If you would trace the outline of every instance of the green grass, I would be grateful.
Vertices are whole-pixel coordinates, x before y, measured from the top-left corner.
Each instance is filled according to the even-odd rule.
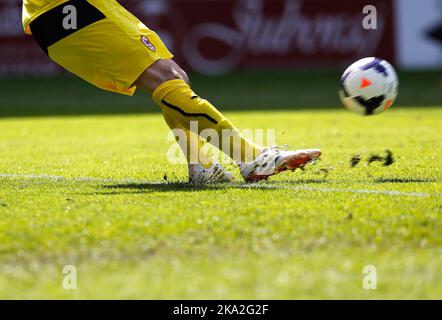
[[[317,147],[323,149],[323,160],[304,172],[284,173],[252,189],[239,181],[230,185],[193,187],[186,184],[186,166],[168,164],[165,154],[169,146],[166,140],[167,128],[159,114],[0,118],[0,261],[0,298],[178,298],[182,299],[239,298],[287,299],[308,298],[423,298],[442,299],[442,190],[440,129],[442,125],[442,107],[422,108],[395,108],[377,117],[365,118],[351,114],[342,109],[288,110],[232,112],[227,115],[242,128],[277,128],[278,143],[298,148]],[[76,265],[78,272],[78,290],[66,291],[62,287],[64,265]],[[375,265],[378,273],[378,290],[362,289],[364,265]],[[388,167],[375,163],[367,167],[366,160],[373,153],[382,153],[386,148],[393,151],[395,163]],[[357,153],[364,159],[358,166],[350,168],[350,158]],[[66,179],[56,179],[48,176],[60,176]]]

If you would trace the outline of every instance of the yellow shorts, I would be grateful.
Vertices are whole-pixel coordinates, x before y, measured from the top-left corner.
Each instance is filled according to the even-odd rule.
[[[143,72],[158,59],[171,59],[173,56],[155,32],[151,30],[114,0],[90,0],[84,1],[72,0],[64,3],[38,17],[30,26],[33,36],[46,52],[52,60],[67,70],[100,88],[128,95],[133,95],[135,89],[134,83]],[[60,14],[64,7],[71,4],[77,5],[78,25],[76,30],[61,30],[62,21],[54,21],[66,16]]]

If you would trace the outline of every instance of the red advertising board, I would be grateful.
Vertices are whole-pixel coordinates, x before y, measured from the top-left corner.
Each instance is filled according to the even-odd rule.
[[[315,0],[173,0],[123,0],[119,2],[133,13],[149,27],[158,32],[181,64],[190,69],[209,74],[218,74],[240,69],[272,68],[291,69],[302,67],[325,67],[347,64],[361,57],[370,56],[378,56],[394,62],[394,9],[392,0],[374,0],[369,3],[377,8],[376,29],[365,30],[362,23],[364,16],[362,9],[368,3],[364,0],[345,1]],[[21,7],[16,1],[7,1],[0,4],[0,74],[28,73],[49,74],[57,70],[39,50],[32,40],[22,34],[20,23]]]

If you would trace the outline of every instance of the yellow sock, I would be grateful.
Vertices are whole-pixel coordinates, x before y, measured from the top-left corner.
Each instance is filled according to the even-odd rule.
[[[197,133],[200,134],[206,129],[212,129],[216,131],[219,139],[216,145],[213,141],[209,141],[224,152],[228,154],[232,159],[238,162],[250,161],[262,152],[262,147],[243,137],[230,121],[226,118],[212,105],[206,100],[202,99],[194,93],[187,83],[182,80],[170,80],[160,85],[153,94],[153,99],[161,108],[165,117],[169,117],[173,119],[183,128],[193,131],[192,122],[197,122],[198,126]],[[231,147],[228,149],[222,147],[227,145]],[[222,134],[229,131],[228,135]]]
[[[169,113],[164,113],[163,115],[166,122],[171,130],[178,129],[182,129],[186,136],[186,141],[180,141],[178,136],[177,138],[177,142],[186,158],[189,164],[194,164],[198,163],[202,165],[207,168],[213,164],[212,160],[202,151],[203,146],[204,148],[205,143],[198,135],[182,127],[175,119],[171,117]],[[191,153],[194,149],[196,151],[196,155]]]

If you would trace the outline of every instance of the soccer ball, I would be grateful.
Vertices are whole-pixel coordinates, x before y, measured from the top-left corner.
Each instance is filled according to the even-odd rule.
[[[387,61],[373,57],[369,57],[357,61],[347,68],[343,74],[340,81],[341,90],[339,92],[340,97],[345,107],[349,110],[362,115],[373,115],[381,113],[391,107],[397,96],[398,84],[398,79],[395,70]]]

